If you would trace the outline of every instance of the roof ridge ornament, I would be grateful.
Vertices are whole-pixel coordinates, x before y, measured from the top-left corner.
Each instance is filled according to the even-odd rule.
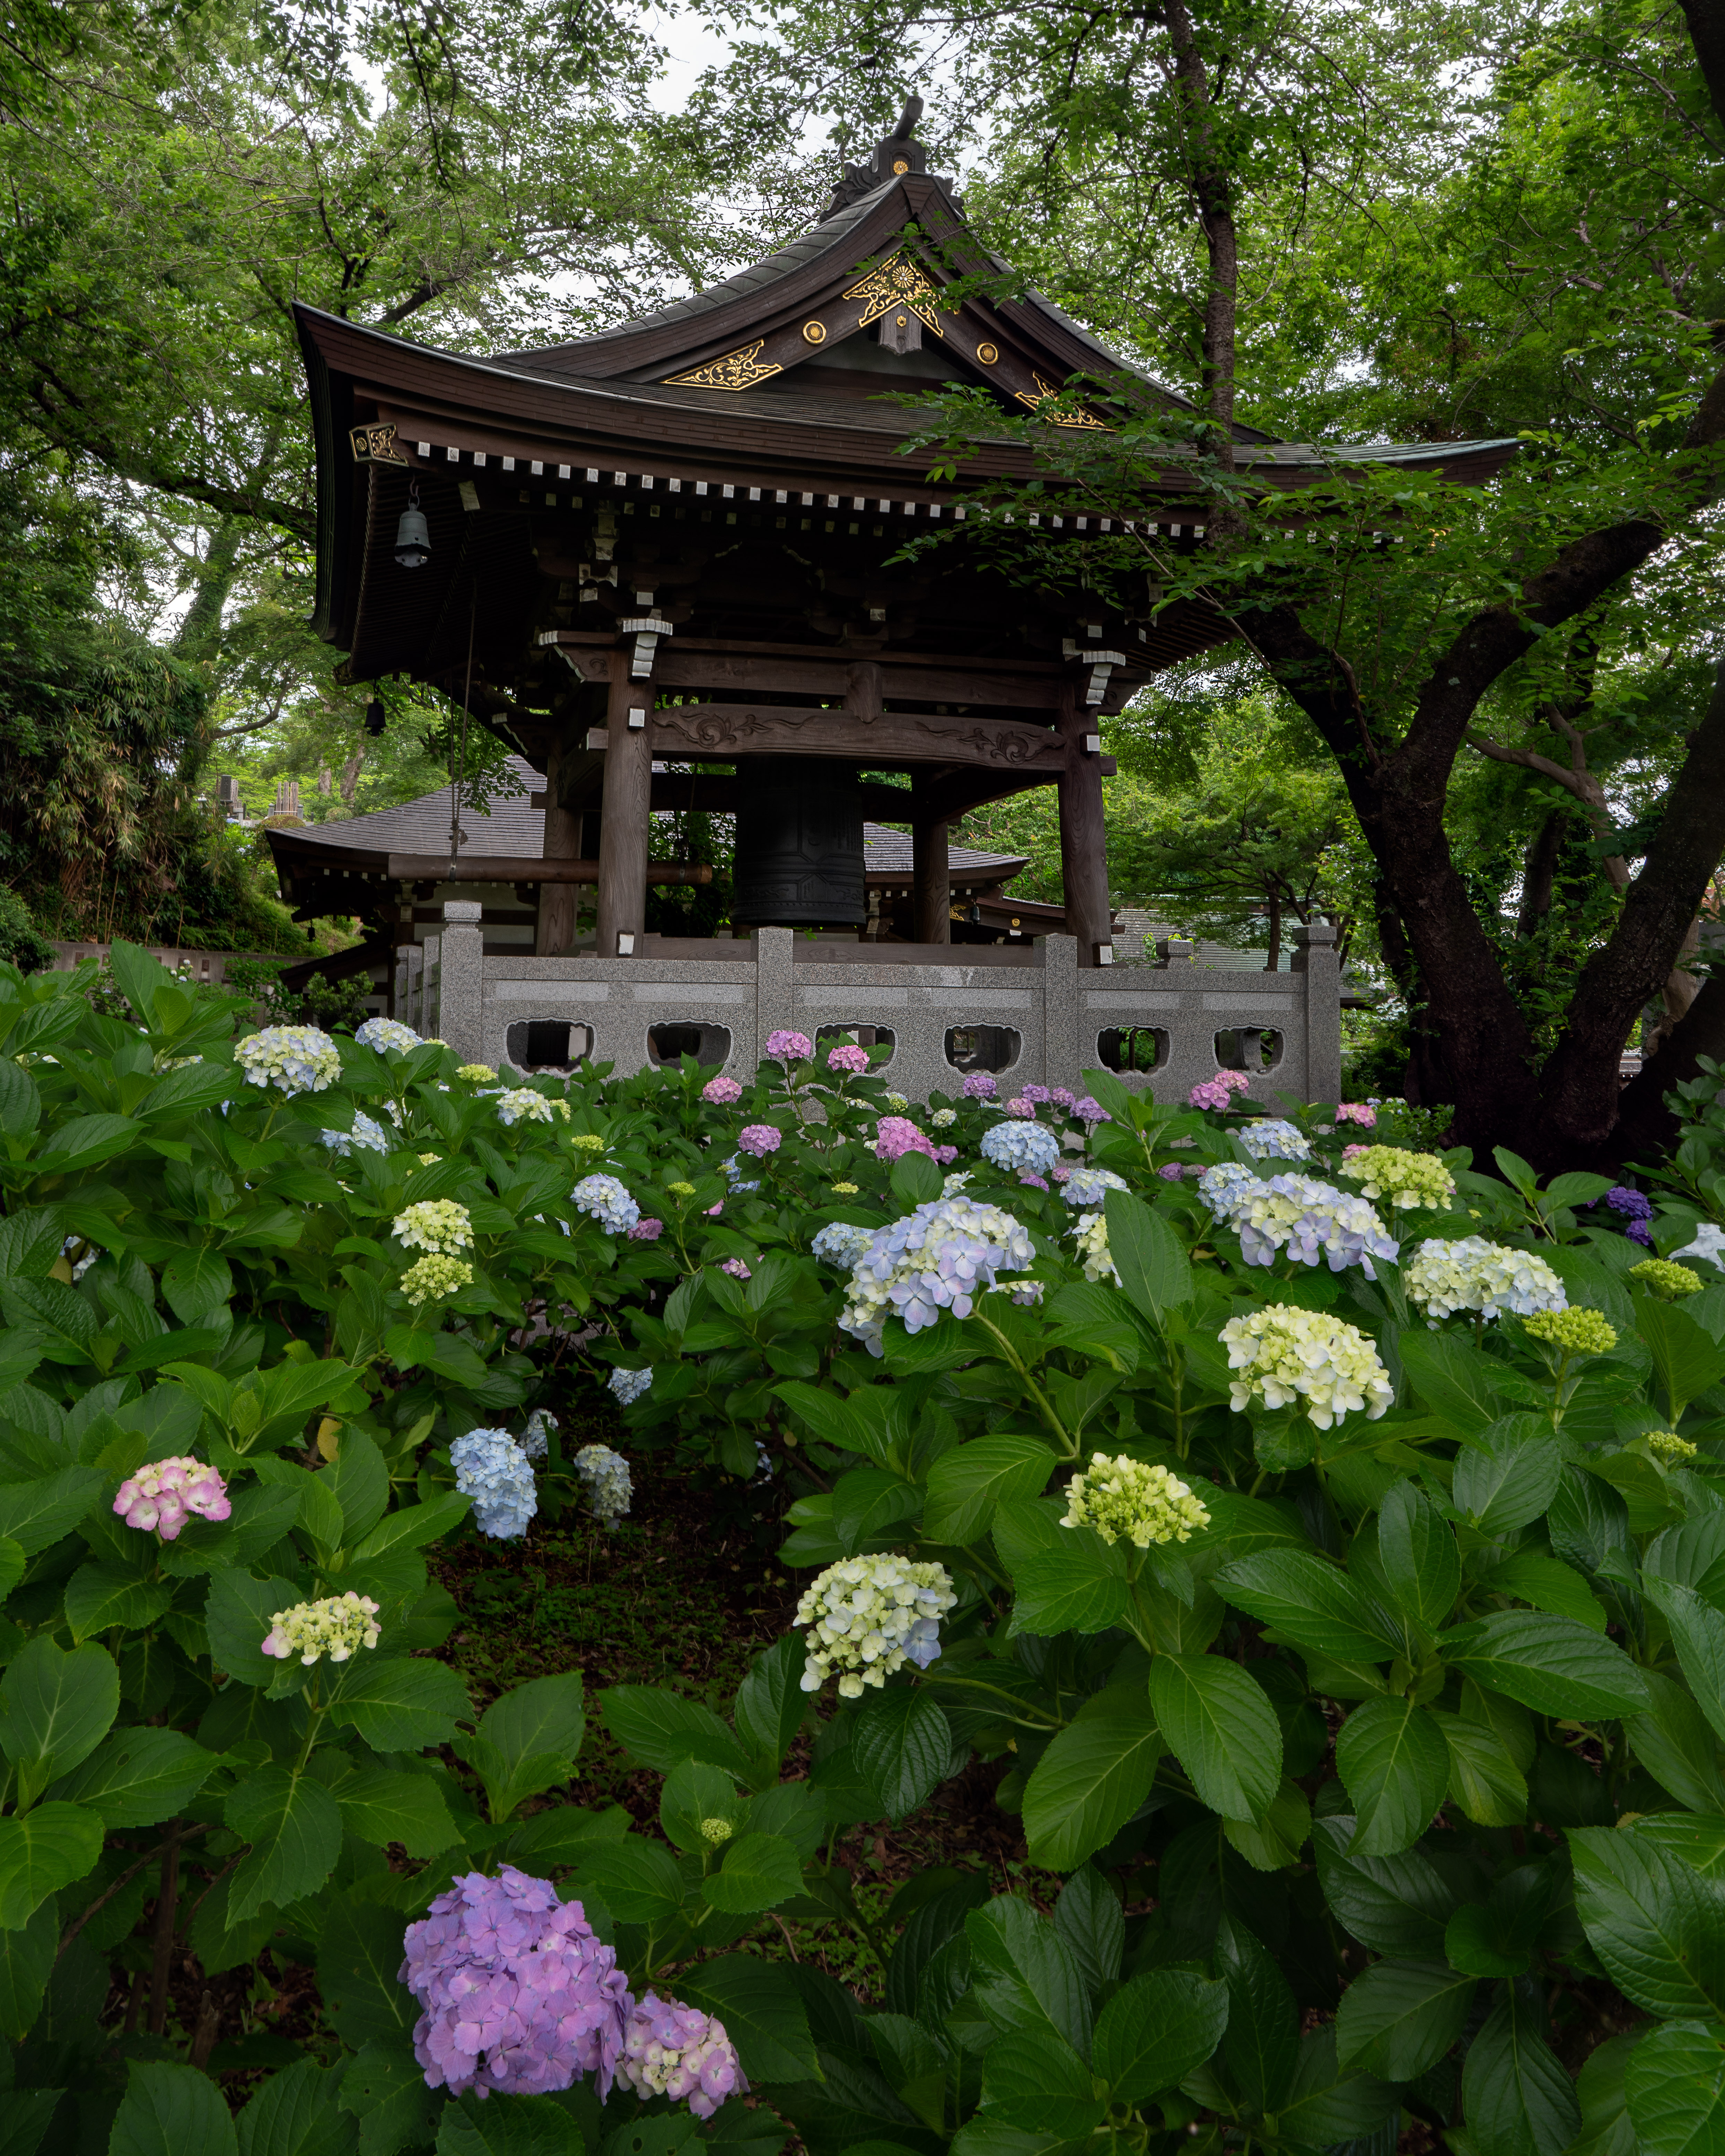
[[[891,132],[880,140],[870,162],[859,166],[845,165],[830,201],[818,222],[824,223],[892,180],[928,172],[927,151],[915,138],[914,131],[924,109],[922,98],[913,94],[907,97],[901,117]],[[936,176],[937,180],[951,194],[952,183]]]

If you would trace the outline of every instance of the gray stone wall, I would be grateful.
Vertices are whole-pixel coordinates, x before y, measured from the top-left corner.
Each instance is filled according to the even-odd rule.
[[[1107,1065],[1104,1046],[1135,1029],[1154,1036],[1159,1056],[1154,1071],[1121,1070],[1122,1082],[1173,1102],[1214,1072],[1220,1054],[1245,1052],[1253,1097],[1272,1107],[1281,1096],[1334,1100],[1339,1081],[1339,981],[1331,930],[1299,931],[1292,972],[1276,974],[1221,972],[1183,961],[1122,969],[1079,968],[1074,939],[1052,936],[1026,950],[901,962],[884,957],[882,947],[813,944],[786,930],[765,929],[748,942],[715,942],[702,955],[617,958],[483,956],[475,907],[448,904],[442,934],[427,939],[422,967],[404,969],[398,987],[408,1022],[441,1036],[467,1060],[526,1063],[523,1029],[535,1022],[571,1027],[570,1051],[632,1073],[654,1060],[654,1033],[667,1061],[685,1044],[716,1071],[750,1077],[774,1030],[891,1032],[893,1051],[882,1075],[911,1099],[958,1091],[965,1069],[1006,1060],[995,1073],[1004,1096],[1029,1082],[1081,1087],[1083,1070]],[[1276,1057],[1270,1069],[1255,1067],[1266,1035]]]

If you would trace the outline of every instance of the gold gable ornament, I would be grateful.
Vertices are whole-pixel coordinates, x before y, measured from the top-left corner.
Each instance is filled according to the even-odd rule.
[[[1114,431],[1085,408],[1081,407],[1073,413],[1050,412],[1048,416],[1056,425],[1066,428],[1089,428],[1104,431]],[[1033,378],[1036,386],[1035,393],[1020,391],[1016,393],[1017,399],[1035,411],[1045,402],[1057,399],[1063,393],[1033,369]]]
[[[842,295],[847,300],[861,300],[865,305],[857,326],[865,328],[891,309],[906,308],[927,327],[944,339],[937,290],[918,264],[908,259],[902,248]]]
[[[378,462],[406,467],[409,459],[395,447],[396,425],[393,423],[373,423],[354,427],[350,429],[350,443],[356,463]]]
[[[779,363],[762,362],[758,359],[765,341],[764,337],[694,369],[664,379],[669,386],[692,386],[741,393],[758,382],[783,372]]]

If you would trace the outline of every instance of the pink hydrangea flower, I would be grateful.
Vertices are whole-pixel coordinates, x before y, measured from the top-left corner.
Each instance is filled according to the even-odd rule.
[[[674,1999],[662,1999],[651,1991],[632,2007],[617,2068],[619,2078],[644,2102],[661,2093],[673,2102],[685,2102],[696,2118],[710,2118],[728,2096],[748,2090],[737,2054],[722,2024]]]
[[[879,1119],[875,1148],[877,1157],[884,1162],[894,1163],[907,1152],[917,1152],[935,1158],[935,1150],[927,1138],[907,1117],[891,1116]]]
[[[958,1150],[955,1146],[943,1145],[933,1149],[932,1157],[939,1165],[948,1165],[958,1157]]]
[[[711,1207],[706,1209],[706,1217],[716,1217],[721,1215],[723,1210],[724,1201],[721,1200]]]
[[[752,1278],[752,1269],[745,1261],[735,1257],[722,1260],[718,1269],[737,1280],[745,1281]]]
[[[130,1528],[155,1532],[163,1543],[174,1541],[193,1516],[219,1522],[230,1517],[231,1507],[223,1479],[216,1469],[190,1456],[172,1456],[145,1466],[121,1484],[112,1507]]]
[[[1027,1170],[1020,1170],[1018,1179],[1021,1184],[1028,1185],[1045,1191],[1050,1187],[1045,1179]]]
[[[1058,1087],[1052,1091],[1049,1097],[1052,1103],[1069,1111],[1076,1106],[1077,1097],[1068,1088]]]
[[[1228,1089],[1215,1080],[1199,1081],[1193,1086],[1189,1095],[1189,1105],[1202,1110],[1217,1111],[1226,1110],[1230,1106],[1231,1096]]]
[[[1063,1185],[1069,1180],[1074,1171],[1072,1163],[1059,1163],[1052,1167],[1050,1172],[1054,1183]]]
[[[728,1106],[737,1101],[744,1090],[739,1081],[728,1076],[720,1075],[710,1081],[702,1089],[702,1097],[713,1106]]]
[[[1020,1119],[1035,1120],[1035,1111],[1034,1106],[1022,1095],[1010,1099],[1004,1104],[1004,1111],[1007,1116]]]
[[[814,1045],[809,1037],[794,1030],[778,1029],[768,1034],[765,1053],[768,1058],[787,1061],[809,1060],[814,1055]]]
[[[1375,1127],[1377,1119],[1375,1108],[1368,1103],[1353,1103],[1344,1102],[1338,1105],[1336,1113],[1337,1122],[1352,1122],[1367,1127]]]
[[[1343,1163],[1356,1158],[1370,1149],[1358,1142],[1344,1147],[1342,1157]]]
[[[991,1073],[973,1072],[965,1076],[962,1090],[963,1097],[969,1099],[993,1100],[998,1092],[998,1081]]]
[[[738,1135],[738,1145],[741,1151],[756,1158],[763,1158],[777,1151],[782,1143],[782,1136],[778,1130],[771,1125],[757,1124],[744,1127]]]
[[[647,1241],[656,1241],[663,1233],[665,1224],[662,1219],[653,1218],[642,1218],[629,1231],[629,1239]]]
[[[864,1075],[869,1068],[869,1051],[859,1045],[850,1045],[837,1046],[829,1051],[827,1058],[828,1066],[831,1070],[854,1075]]]

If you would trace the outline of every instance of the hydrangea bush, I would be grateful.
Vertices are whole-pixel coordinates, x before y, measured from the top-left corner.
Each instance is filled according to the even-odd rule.
[[[494,1080],[434,1042],[335,1041],[326,1085],[254,1081],[228,1009],[179,987],[122,954],[135,1026],[91,1014],[73,976],[0,979],[0,1569],[10,1583],[0,1647],[0,1919],[13,2115],[47,2148],[166,2145],[321,2151],[675,2149],[689,2140],[976,2156],[1109,2148],[1389,2151],[1409,2128],[1476,2156],[1678,2156],[1717,2136],[1720,2026],[1709,1970],[1725,1726],[1725,1274],[1712,1155],[1689,1137],[1642,1214],[1604,1203],[1612,1182],[1451,1153],[1360,1178],[1336,1106],[1163,1106],[1096,1071],[1076,1087],[962,1086],[924,1106],[890,1100],[886,1076],[788,1044],[747,1084],[699,1067],[529,1083],[557,1106],[503,1120]],[[529,1563],[542,1517],[572,1501],[612,1517],[632,1455],[670,1446],[788,1517],[797,1617],[724,1706],[650,1686],[614,1686],[596,1707],[658,1815],[569,1803],[588,1704],[574,1675],[520,1686],[477,1714],[446,1654],[455,1613],[426,1562],[439,1539],[512,1525]],[[188,2031],[126,2036],[112,1980],[151,2000],[159,1938],[206,1979],[286,1955],[310,1969],[313,2043],[242,2056],[264,2078],[235,2128]],[[926,1871],[891,1902],[859,1895],[834,1837],[909,1819],[959,1773],[1000,1805],[1029,1869]],[[858,1991],[824,1974],[819,1926],[853,1928]],[[571,1409],[620,1419],[625,1436],[567,1453]],[[880,1148],[893,1116],[924,1142]]]

